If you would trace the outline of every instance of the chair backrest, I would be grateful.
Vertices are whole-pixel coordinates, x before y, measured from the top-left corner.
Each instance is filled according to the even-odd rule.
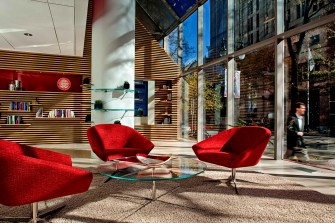
[[[31,157],[35,157],[35,154],[32,152],[33,151],[27,148],[31,147],[23,144],[20,144],[18,143],[5,140],[0,140],[0,151],[4,151],[6,152],[15,154],[19,155],[23,155]]]
[[[232,135],[225,145],[221,149],[221,151],[225,151],[230,152],[237,154],[235,159],[232,165],[237,167],[248,166],[252,166],[257,164],[261,158],[262,154],[263,154],[270,139],[271,135],[271,131],[267,128],[256,126],[246,126],[244,127],[233,128],[226,131],[232,131]]]
[[[123,148],[137,147],[148,148],[152,149],[154,146],[148,139],[143,136],[137,131],[130,127],[118,124],[99,124],[92,127],[87,130],[87,136],[92,149],[95,154],[102,160],[106,161],[108,157],[104,152],[104,149]]]

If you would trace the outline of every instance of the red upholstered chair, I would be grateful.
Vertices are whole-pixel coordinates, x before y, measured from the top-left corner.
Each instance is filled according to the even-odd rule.
[[[118,124],[99,124],[89,128],[87,132],[87,136],[90,144],[93,151],[100,159],[104,161],[131,156],[135,156],[138,152],[139,153],[149,154],[152,149],[153,149],[154,145],[151,141],[146,138],[137,131],[130,127]]]
[[[246,126],[244,127],[238,127],[223,131],[192,146],[192,148],[199,160],[215,164],[229,168],[232,168],[232,173],[231,180],[234,184],[236,181],[236,168],[252,166],[257,165],[261,158],[271,137],[271,131],[267,128],[256,126]]]
[[[38,209],[37,202],[65,196],[79,193],[87,191],[92,181],[93,176],[92,173],[82,169],[72,167],[72,162],[70,156],[38,148],[4,140],[0,140],[0,177],[1,181],[0,186],[0,204],[8,206],[17,206],[27,204],[31,204],[32,208],[32,217],[31,222],[37,222],[38,216]],[[5,218],[1,217],[0,221],[5,219],[8,221],[17,221],[17,218]]]

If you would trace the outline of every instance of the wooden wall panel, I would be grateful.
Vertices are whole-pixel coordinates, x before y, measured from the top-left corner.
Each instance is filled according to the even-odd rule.
[[[61,143],[76,143],[87,142],[86,131],[91,124],[85,121],[85,116],[91,112],[91,93],[88,87],[83,87],[82,93],[58,92],[9,91],[7,90],[0,90],[0,108],[1,112],[0,123],[0,139],[5,139],[28,144]],[[89,4],[83,57],[57,55],[47,54],[9,51],[0,50],[0,69],[4,69],[30,71],[39,71],[43,73],[54,72],[65,74],[76,74],[91,78],[91,50],[92,28],[92,3],[90,0]],[[74,111],[76,118],[53,118],[35,118],[36,111],[41,106],[33,106],[31,112],[8,112],[9,105],[10,101],[34,101],[36,97],[44,110],[44,117],[47,117],[47,113],[52,109],[70,109]],[[25,125],[5,125],[7,115],[21,115]]]
[[[137,130],[147,137],[152,140],[158,140],[162,139],[167,140],[177,140],[179,137],[179,97],[178,99],[179,91],[179,81],[180,71],[179,67],[145,28],[137,19],[136,22],[135,45],[135,80],[155,80],[155,125],[136,125]],[[166,82],[171,82],[171,90],[165,90],[161,88],[168,83]],[[171,117],[171,124],[164,124],[163,121],[165,117]],[[166,96],[168,92],[172,93],[171,101],[166,101]]]

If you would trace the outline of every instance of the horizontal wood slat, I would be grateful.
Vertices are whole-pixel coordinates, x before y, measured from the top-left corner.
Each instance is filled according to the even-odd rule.
[[[85,122],[86,115],[91,114],[91,92],[88,88],[83,87],[82,93],[64,92],[45,92],[0,90],[0,110],[1,115],[0,120],[0,139],[5,139],[21,143],[29,144],[74,143],[87,143],[86,131],[91,126],[91,122]],[[63,74],[76,74],[81,75],[85,78],[91,78],[91,50],[92,28],[92,1],[89,1],[89,5],[85,38],[83,57],[70,56],[36,53],[20,52],[0,50],[0,69],[4,69],[30,71],[39,71],[42,73],[55,72]],[[10,101],[20,101],[35,102],[36,97],[38,100],[38,104],[31,106],[31,111],[27,112],[17,111],[8,111]],[[47,118],[48,114],[52,109],[70,109],[75,113],[75,118]],[[18,115],[22,117],[24,125],[6,125],[6,120],[8,115]],[[36,118],[36,111],[43,106],[43,118]]]
[[[179,100],[178,96],[180,71],[178,66],[151,35],[140,22],[140,21],[136,19],[135,45],[135,80],[155,80],[155,125],[136,125],[135,128],[141,133],[152,140],[177,140],[179,137]],[[171,90],[163,89],[163,85],[167,85],[167,82],[171,83]],[[164,118],[168,118],[167,117],[171,119],[171,124],[164,124]],[[171,92],[171,101],[166,97]]]

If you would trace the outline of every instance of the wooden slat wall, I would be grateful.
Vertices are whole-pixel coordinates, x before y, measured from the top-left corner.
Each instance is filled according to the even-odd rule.
[[[179,100],[178,96],[179,86],[179,80],[180,72],[179,67],[171,58],[138,20],[136,20],[135,45],[135,80],[155,80],[155,125],[141,125],[135,126],[142,134],[152,140],[158,140],[162,139],[167,140],[177,140],[179,137]],[[167,103],[162,102],[166,96],[166,91],[161,90],[163,85],[167,83],[167,81],[172,81],[172,103],[167,105]],[[161,124],[163,118],[162,115],[165,112],[167,106],[170,114],[171,113],[172,124]]]
[[[32,112],[13,114],[15,113],[2,112],[0,120],[0,138],[28,144],[55,143],[74,143],[87,142],[86,131],[89,126],[90,128],[90,123],[84,123],[86,114],[90,114],[91,91],[87,88],[83,88],[83,93],[57,92],[9,91],[5,90],[0,90],[0,110],[8,110],[9,101],[34,101],[37,97],[44,110],[44,117],[46,117],[48,112],[52,109],[72,109],[76,115],[76,119],[38,119],[34,118],[38,106],[34,106]],[[83,57],[57,55],[9,51],[0,50],[0,69],[4,69],[30,71],[41,71],[42,73],[55,72],[65,74],[76,74],[91,78],[91,50],[92,28],[92,1],[89,2],[85,41]],[[7,115],[21,115],[25,124],[32,124],[27,126],[4,126]]]

